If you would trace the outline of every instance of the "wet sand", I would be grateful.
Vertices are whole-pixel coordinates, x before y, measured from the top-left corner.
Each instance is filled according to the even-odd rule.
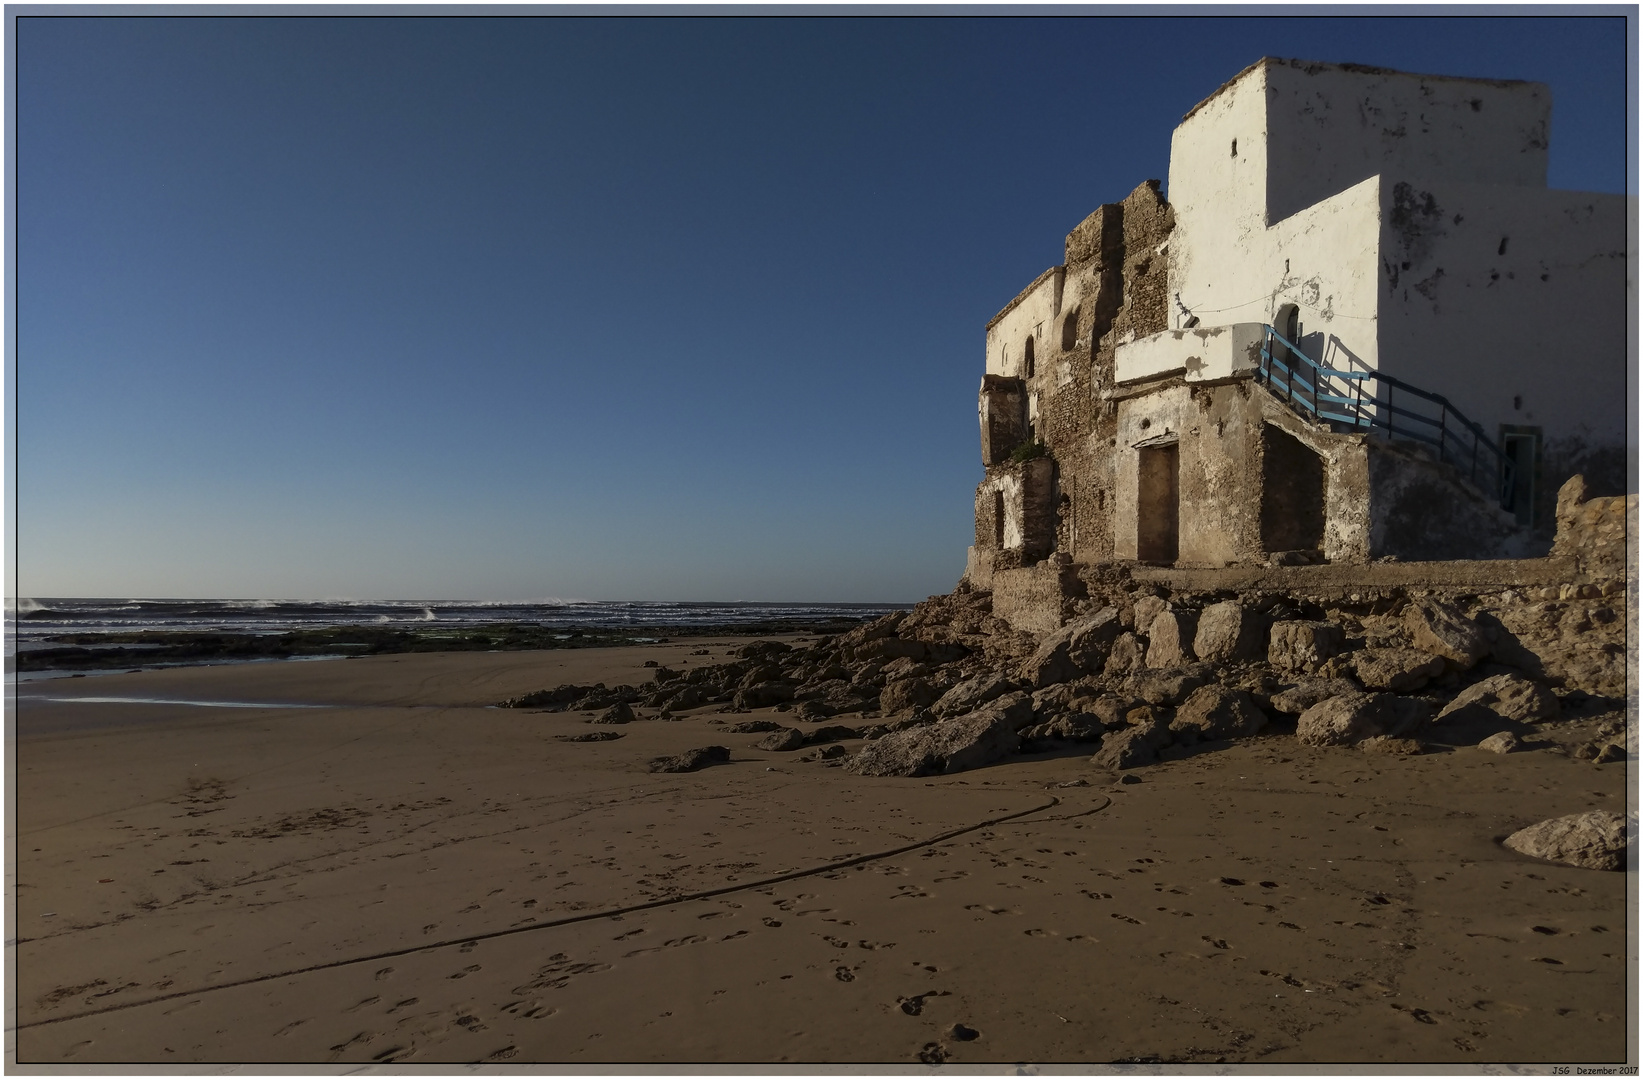
[[[714,720],[790,719],[774,710],[590,728],[583,715],[486,708],[502,698],[566,682],[643,682],[647,658],[677,669],[724,659],[733,639],[623,649],[418,655],[161,671],[26,684],[23,695],[219,700],[268,708],[21,701],[15,715],[14,1059],[24,1066],[218,1063],[621,1064],[1073,1065],[1127,1060],[1279,1066],[1624,1062],[1628,1045],[1628,876],[1539,863],[1501,848],[1499,837],[1548,816],[1624,807],[1627,763],[1593,766],[1547,748],[1498,756],[1471,748],[1404,759],[1345,749],[1310,749],[1279,732],[1136,771],[1133,784],[1089,766],[1088,750],[1039,755],[948,778],[876,779],[750,747],[762,736],[725,734]],[[689,774],[649,774],[648,759],[711,743],[732,748],[732,762]],[[556,736],[619,731],[615,741],[572,744]]]

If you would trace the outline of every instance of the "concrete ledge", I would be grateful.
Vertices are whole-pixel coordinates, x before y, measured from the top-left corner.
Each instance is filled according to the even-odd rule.
[[[1577,560],[1563,556],[1537,559],[1335,564],[1279,567],[1172,568],[1137,565],[1130,570],[1133,581],[1160,584],[1179,591],[1358,591],[1380,587],[1487,588],[1558,585],[1575,581],[1581,576]]]

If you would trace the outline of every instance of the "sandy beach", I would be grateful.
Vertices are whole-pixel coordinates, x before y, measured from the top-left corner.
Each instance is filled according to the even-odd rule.
[[[1280,730],[1120,775],[1092,767],[1087,750],[1028,755],[952,777],[874,778],[752,747],[759,735],[724,733],[722,725],[778,713],[721,714],[715,706],[609,728],[589,728],[586,714],[491,708],[504,698],[568,682],[641,683],[648,659],[679,670],[724,660],[740,641],[719,638],[623,649],[409,655],[168,670],[24,684],[15,714],[14,1060],[22,1067],[265,1063],[835,1064],[894,1067],[1152,1062],[1257,1066],[1624,1062],[1628,1043],[1627,875],[1548,864],[1504,850],[1498,839],[1545,817],[1624,807],[1627,763],[1593,765],[1547,747],[1500,756],[1469,748],[1406,758],[1301,744]],[[712,743],[731,748],[731,762],[684,774],[651,774],[649,759]],[[255,703],[255,708],[39,699],[45,697]],[[1553,741],[1578,742],[1596,720],[1571,718]],[[609,742],[562,741],[597,729],[621,733]]]

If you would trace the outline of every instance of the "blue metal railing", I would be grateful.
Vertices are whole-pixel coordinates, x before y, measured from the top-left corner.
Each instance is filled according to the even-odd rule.
[[[1339,370],[1314,361],[1269,325],[1265,329],[1257,378],[1302,417],[1354,432],[1383,435],[1390,440],[1412,440],[1436,449],[1437,459],[1454,467],[1483,492],[1493,491],[1503,509],[1512,511],[1516,487],[1512,461],[1484,433],[1480,425],[1463,415],[1445,398],[1373,370]]]

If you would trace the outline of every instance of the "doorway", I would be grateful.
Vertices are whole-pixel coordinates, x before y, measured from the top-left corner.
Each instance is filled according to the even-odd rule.
[[[1535,517],[1536,482],[1542,430],[1537,426],[1521,425],[1501,425],[1500,444],[1504,456],[1511,466],[1510,488],[1506,489],[1504,476],[1501,490],[1509,501],[1505,507],[1512,513],[1519,525],[1533,526]]]
[[[1179,462],[1178,443],[1161,444],[1139,448],[1137,558],[1146,562],[1175,563],[1179,554]]]
[[[1324,546],[1326,481],[1323,459],[1290,434],[1270,424],[1262,424],[1263,453],[1260,522],[1262,547],[1265,552],[1319,550]]]

